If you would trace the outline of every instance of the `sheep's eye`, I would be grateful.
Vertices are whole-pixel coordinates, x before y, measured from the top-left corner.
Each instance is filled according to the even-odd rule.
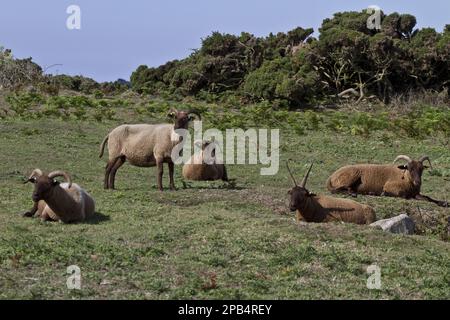
[[[37,181],[35,177],[33,177],[28,180],[28,181],[32,183],[35,183]]]

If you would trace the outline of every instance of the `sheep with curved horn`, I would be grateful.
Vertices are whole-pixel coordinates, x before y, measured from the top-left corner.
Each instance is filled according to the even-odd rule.
[[[312,193],[306,188],[306,184],[313,165],[311,164],[302,181],[301,186],[297,185],[296,181],[287,163],[288,170],[294,183],[294,187],[287,193],[290,195],[290,211],[296,211],[297,221],[304,220],[307,222],[331,222],[335,221],[359,224],[369,224],[375,221],[376,217],[374,210],[369,206],[347,199],[336,198],[323,195],[317,195]]]
[[[422,181],[423,170],[429,167],[424,165],[424,161],[428,161],[432,169],[430,158],[425,155],[418,160],[414,160],[405,155],[398,155],[391,165],[367,164],[351,165],[340,168],[329,177],[327,181],[327,186],[328,190],[334,193],[339,192],[344,192],[356,196],[356,194],[364,194],[380,196],[385,196],[400,197],[408,199],[414,199],[430,201],[440,206],[448,206],[447,202],[433,199],[420,193]],[[405,161],[406,165],[394,165],[401,160]]]
[[[83,221],[93,215],[95,211],[95,203],[92,197],[83,189],[78,185],[72,182],[70,175],[65,172],[60,170],[54,171],[48,174],[44,174],[40,169],[35,169],[25,182],[30,182],[34,184],[34,190],[32,196],[34,204],[31,210],[22,215],[29,217],[35,216],[39,217],[43,220],[61,221],[66,223]],[[60,183],[54,179],[58,177],[63,177],[66,183]]]

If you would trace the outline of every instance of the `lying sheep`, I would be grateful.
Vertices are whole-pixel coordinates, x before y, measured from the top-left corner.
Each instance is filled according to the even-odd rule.
[[[25,183],[30,182],[34,184],[34,190],[32,197],[34,204],[33,208],[22,215],[29,217],[37,216],[44,220],[62,221],[66,223],[83,221],[93,215],[95,211],[95,203],[92,197],[83,189],[79,185],[72,183],[70,176],[66,173],[62,171],[54,171],[48,174],[44,174],[40,169],[35,169]],[[66,183],[60,183],[53,179],[60,176],[65,177]]]
[[[421,179],[424,168],[428,168],[422,163],[426,160],[432,165],[428,156],[424,156],[417,160],[413,160],[409,157],[404,155],[397,156],[392,165],[363,164],[346,166],[339,169],[330,176],[327,181],[327,189],[332,192],[346,192],[354,196],[358,193],[371,195],[401,197],[408,199],[414,198],[420,200],[426,200],[437,204],[441,206],[448,206],[447,202],[435,200],[429,197],[420,194],[421,184]],[[408,164],[398,166],[394,165],[398,160],[404,160]]]
[[[174,163],[171,157],[172,150],[180,141],[180,136],[174,131],[177,129],[187,129],[189,122],[193,120],[195,114],[201,119],[200,115],[194,111],[182,111],[172,110],[168,116],[174,119],[174,124],[158,124],[152,125],[148,124],[122,125],[112,130],[104,139],[100,148],[100,158],[102,157],[106,143],[108,141],[109,160],[105,170],[104,189],[114,189],[115,177],[117,171],[127,160],[131,164],[140,167],[146,167],[157,166],[158,170],[158,177],[157,181],[159,190],[163,190],[162,182],[163,170],[163,162],[168,163],[170,184],[170,190],[175,190],[174,179]]]
[[[190,180],[202,181],[209,180],[216,180],[220,179],[224,181],[228,181],[227,173],[225,165],[222,163],[217,163],[216,154],[215,152],[217,145],[215,142],[209,141],[201,141],[199,140],[195,142],[195,145],[201,149],[200,153],[194,155],[187,161],[183,167],[182,172],[184,178]]]
[[[288,163],[287,165],[288,171],[294,183],[294,187],[288,192],[290,195],[290,211],[297,211],[297,221],[304,220],[307,222],[331,222],[336,221],[359,224],[369,224],[375,221],[376,217],[374,210],[369,206],[347,199],[343,199],[320,195],[316,195],[310,192],[305,188],[307,180],[313,164],[309,168],[301,184],[297,185],[296,181],[290,170]]]

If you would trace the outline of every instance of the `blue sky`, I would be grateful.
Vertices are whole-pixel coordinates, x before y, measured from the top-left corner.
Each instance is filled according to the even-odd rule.
[[[54,73],[80,74],[91,77],[99,81],[110,81],[119,78],[128,79],[134,69],[141,64],[157,66],[169,60],[186,57],[192,49],[200,46],[201,38],[215,31],[238,34],[243,30],[263,37],[271,32],[288,31],[298,26],[313,27],[316,31],[324,18],[331,17],[334,12],[354,10],[359,11],[371,5],[378,5],[385,12],[409,13],[415,15],[418,21],[418,27],[433,27],[441,32],[445,24],[450,24],[450,0],[413,1],[409,0],[370,0],[319,0],[311,1],[289,0],[268,1],[264,0],[194,0],[187,1],[163,0],[134,1],[104,0],[45,0],[35,1],[15,0],[2,2],[0,9],[0,45],[12,49],[15,56],[20,58],[31,57],[42,66],[63,64],[48,70]],[[80,5],[81,11],[81,30],[67,30],[66,25],[66,8],[72,4]]]

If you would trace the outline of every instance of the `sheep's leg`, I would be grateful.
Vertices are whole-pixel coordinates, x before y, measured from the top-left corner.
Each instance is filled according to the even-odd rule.
[[[223,166],[223,174],[221,178],[223,181],[227,182],[229,181],[226,168],[227,167]]]
[[[357,196],[356,190],[355,192],[352,187],[348,187],[347,190],[348,194],[352,197],[356,198]]]
[[[403,193],[404,187],[405,186],[401,183],[393,182],[388,182],[384,185],[383,190],[384,191],[380,194],[383,196],[396,197],[404,197]]]
[[[352,186],[348,187],[342,187],[334,189],[330,191],[333,194],[345,194],[353,197],[357,197],[357,193]]]
[[[112,160],[108,161],[108,162],[105,169],[104,185],[104,189],[109,189],[109,178],[111,170],[117,160],[117,158],[115,158],[115,159],[111,161]]]
[[[156,160],[158,172],[157,180],[158,188],[161,191],[163,191],[162,179],[163,175],[163,161],[162,159],[158,159]]]
[[[41,220],[44,221],[53,221],[53,220],[49,215],[47,211],[48,210],[44,210],[44,211],[41,216]]]
[[[171,161],[168,162],[169,174],[170,186],[170,190],[175,190],[174,177],[174,163]]]
[[[22,214],[23,217],[33,217],[36,213],[38,210],[38,202],[34,202],[33,207],[28,211]]]
[[[420,194],[419,194],[415,196],[416,201],[417,200],[423,200],[431,202],[437,204],[439,206],[444,207],[448,207],[449,205],[450,204],[446,201],[441,201],[433,199],[430,197]]]
[[[118,169],[124,164],[126,160],[125,156],[121,156],[116,159],[115,163],[111,169],[111,171],[109,177],[109,188],[114,189],[115,189],[115,177]]]

